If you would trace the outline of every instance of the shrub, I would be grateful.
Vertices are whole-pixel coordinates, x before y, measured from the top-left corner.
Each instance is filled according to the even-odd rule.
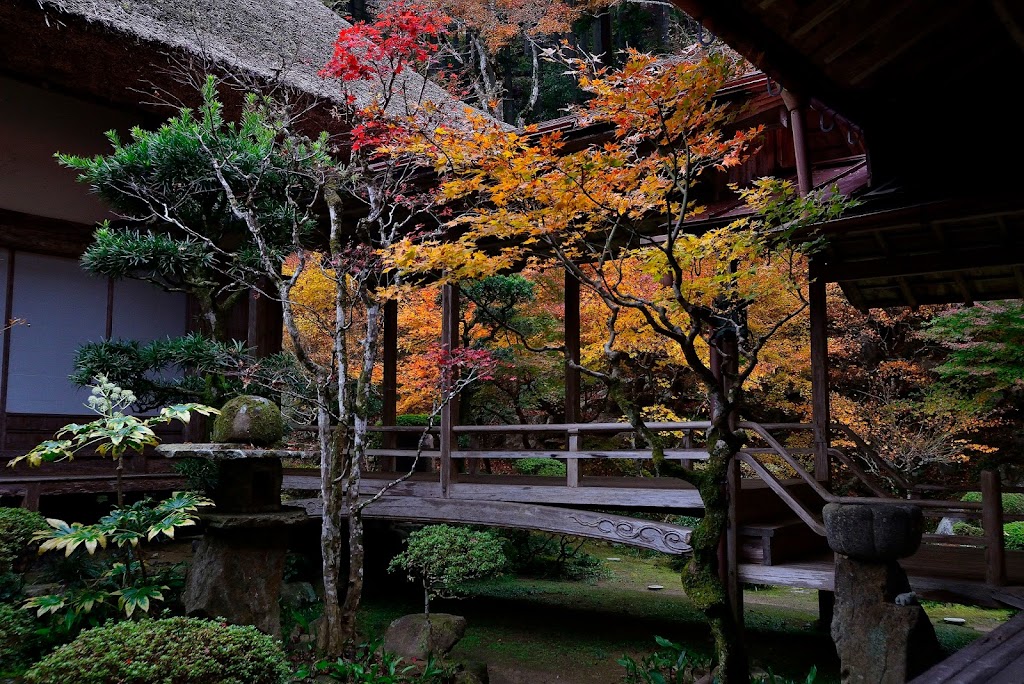
[[[536,577],[577,581],[587,581],[601,579],[609,574],[602,560],[583,550],[585,540],[567,535],[557,535],[550,533],[509,529],[498,532],[499,536],[504,540],[506,557],[514,574]]]
[[[525,475],[556,476],[560,476],[564,477],[566,474],[566,465],[562,462],[557,460],[546,458],[524,458],[515,461],[515,467],[518,473]]]
[[[434,597],[453,597],[462,591],[466,583],[482,578],[500,575],[507,565],[502,543],[496,535],[489,531],[480,531],[465,527],[440,524],[426,526],[411,533],[406,541],[406,549],[394,557],[388,567],[391,572],[405,570],[410,580],[420,578],[424,591],[424,612],[429,614],[429,600]]]
[[[953,523],[952,530],[955,535],[972,536],[982,537],[985,534],[983,528],[975,524],[963,521],[958,521]]]
[[[1024,493],[1002,493],[1002,501],[1003,513],[1011,515],[1024,515]],[[982,497],[980,492],[967,492],[961,498],[962,501],[969,502],[982,502]]]
[[[34,533],[47,528],[45,520],[39,513],[20,508],[0,508],[0,574],[23,570],[35,552],[34,545],[31,540]]]
[[[1005,524],[1003,529],[1004,533],[1004,542],[1006,550],[1024,551],[1024,520],[1017,522],[1012,522]]]
[[[106,684],[113,682],[126,684],[285,684],[291,673],[279,642],[249,626],[235,626],[198,618],[173,617],[165,619],[147,619],[114,623],[83,631],[75,640],[51,652],[25,674],[27,684]]]
[[[12,605],[0,604],[0,676],[10,676],[19,674],[33,659],[36,644],[35,633],[36,626],[31,614]]]

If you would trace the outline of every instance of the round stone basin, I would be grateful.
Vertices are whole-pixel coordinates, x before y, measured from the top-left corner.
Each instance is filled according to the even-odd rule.
[[[235,443],[173,443],[158,445],[155,450],[163,456],[176,459],[193,458],[216,462],[219,466],[217,484],[210,494],[219,513],[232,514],[254,514],[281,512],[282,458],[302,458],[309,452],[299,450],[259,448]]]

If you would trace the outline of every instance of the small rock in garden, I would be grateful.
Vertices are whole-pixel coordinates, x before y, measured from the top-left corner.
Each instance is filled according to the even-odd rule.
[[[442,613],[432,613],[429,617],[429,624],[424,614],[414,614],[402,616],[391,623],[385,632],[384,649],[407,659],[426,660],[431,654],[437,657],[447,654],[465,634],[466,622],[465,617]]]
[[[621,561],[621,558],[619,557],[608,557],[606,560],[615,562],[620,561]]]
[[[661,590],[665,587],[663,585],[653,584],[647,586],[647,589],[654,591]]]
[[[946,623],[959,625],[963,625],[967,622],[964,618],[950,617],[944,617],[943,620]]]

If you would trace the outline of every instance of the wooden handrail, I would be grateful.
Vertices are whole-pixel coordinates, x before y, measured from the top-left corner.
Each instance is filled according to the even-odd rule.
[[[774,449],[777,454],[781,457],[792,467],[799,477],[809,484],[819,496],[827,501],[832,495],[818,481],[805,470],[802,466],[767,430],[764,426],[754,423],[745,423],[752,429]]]
[[[793,497],[782,483],[777,480],[774,475],[751,455],[741,452],[738,456],[739,460],[751,467],[761,478],[794,512],[805,523],[815,532],[821,536],[825,536],[824,524],[799,501]]]

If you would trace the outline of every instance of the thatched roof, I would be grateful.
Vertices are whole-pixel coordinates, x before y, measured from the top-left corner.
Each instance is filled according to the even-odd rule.
[[[140,91],[163,90],[180,97],[185,90],[175,83],[174,69],[185,63],[236,75],[246,82],[282,86],[330,103],[342,101],[338,82],[321,78],[317,73],[331,55],[339,30],[350,25],[317,0],[0,0],[0,67],[7,72],[30,81],[37,80],[82,95],[122,104],[140,104]],[[410,73],[406,75],[410,92],[419,93],[422,84],[426,98],[459,115],[465,107],[441,88]],[[354,93],[359,101],[369,97],[368,85],[360,83]]]

